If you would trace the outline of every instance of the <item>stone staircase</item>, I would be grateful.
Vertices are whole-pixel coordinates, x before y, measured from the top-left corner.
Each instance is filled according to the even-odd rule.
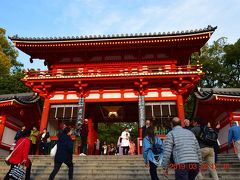
[[[77,180],[146,180],[150,179],[149,173],[148,169],[144,167],[142,156],[74,156],[74,179]],[[219,154],[219,163],[217,164],[217,168],[220,179],[225,180],[236,180],[240,179],[240,162],[235,154]],[[32,164],[32,170],[31,176],[33,180],[47,180],[50,174],[53,169],[53,159],[49,156],[31,156]],[[68,180],[68,170],[67,166],[63,164],[60,170],[55,179],[58,180]],[[5,157],[1,157],[0,166],[0,180],[4,177],[9,168],[3,161]],[[174,171],[170,170],[168,179],[174,179]],[[205,179],[211,179],[208,172],[204,170]],[[161,168],[158,168],[159,179],[164,179],[161,173]]]

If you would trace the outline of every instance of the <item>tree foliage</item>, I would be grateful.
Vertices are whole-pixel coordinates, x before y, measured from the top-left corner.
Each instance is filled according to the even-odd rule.
[[[24,76],[24,71],[22,68],[23,65],[17,61],[18,52],[15,48],[11,42],[9,42],[6,36],[6,31],[2,28],[0,28],[0,94],[5,94],[16,93],[27,92],[32,91],[24,85],[21,81],[21,78],[25,77]]]
[[[11,68],[17,68],[22,66],[22,64],[17,61],[18,52],[13,45],[8,40],[5,34],[6,34],[6,31],[2,28],[0,28],[0,76],[5,75],[10,73]]]
[[[3,94],[21,93],[26,92],[31,92],[31,89],[24,85],[24,83],[20,81],[24,76],[24,70],[19,69],[13,73],[9,74],[7,74],[0,76],[0,95]]]
[[[207,44],[201,48],[200,53],[194,53],[191,58],[191,64],[195,64],[200,63],[203,68],[203,72],[205,73],[204,77],[200,80],[199,87],[216,88],[240,88],[240,38],[236,43],[232,44],[227,44],[226,38],[223,37],[215,41],[210,45]],[[193,111],[193,107],[195,103],[195,95],[191,94],[189,99],[185,106],[185,112],[187,112],[187,117],[190,117]]]
[[[231,87],[240,88],[240,38],[236,43],[228,45],[227,44],[224,48],[225,53],[224,58],[225,60],[223,64],[224,66],[227,70],[226,83],[226,87]]]
[[[202,87],[222,87],[224,83],[224,79],[226,74],[226,70],[223,66],[224,60],[223,56],[224,54],[224,48],[226,44],[226,38],[221,38],[216,41],[215,40],[211,46],[207,44],[201,48],[200,52],[200,56],[198,53],[193,53],[191,60],[192,64],[196,64],[199,63],[202,65],[203,71],[205,75],[201,80],[199,85]]]
[[[98,129],[99,129],[98,132],[100,141],[102,144],[105,140],[108,144],[112,143],[117,144],[118,139],[122,132],[127,127],[128,127],[130,132],[131,137],[135,142],[138,135],[138,124],[136,123],[100,123]]]
[[[240,87],[240,40],[233,44],[227,44],[226,38],[222,37],[216,41],[214,41],[212,45],[210,45],[206,44],[202,49],[201,47],[201,54],[195,53],[193,54],[191,59],[192,64],[196,64],[199,62],[203,67],[203,71],[205,75],[201,80],[199,86],[204,87],[212,88],[217,87],[221,88],[228,87]]]

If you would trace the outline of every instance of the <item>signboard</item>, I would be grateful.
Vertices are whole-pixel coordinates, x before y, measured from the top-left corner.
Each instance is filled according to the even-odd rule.
[[[139,96],[138,102],[139,116],[139,127],[143,127],[144,126],[145,118],[145,101],[144,96]]]
[[[78,111],[77,122],[77,126],[80,126],[82,123],[84,119],[84,111],[85,101],[84,97],[80,97],[78,105]]]

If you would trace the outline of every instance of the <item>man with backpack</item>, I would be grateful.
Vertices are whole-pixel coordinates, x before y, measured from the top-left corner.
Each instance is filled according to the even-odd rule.
[[[181,121],[178,117],[174,117],[171,122],[172,128],[173,128],[167,135],[164,145],[164,152],[162,165],[164,170],[164,176],[168,176],[168,169],[169,167],[174,169],[175,171],[175,179],[178,180],[194,180],[197,175],[199,171],[200,166],[202,162],[201,154],[199,145],[197,140],[193,133],[190,131],[181,127]],[[169,162],[171,161],[171,157],[172,155],[172,161],[174,162]]]
[[[203,121],[202,119],[197,117],[198,118],[193,119],[193,125],[194,127],[190,130],[193,132],[197,139],[199,144],[201,153],[204,162],[205,161],[206,162],[205,166],[202,167],[203,169],[208,168],[212,177],[214,180],[218,180],[219,178],[216,170],[215,161],[214,144],[217,142],[218,134],[212,127],[211,129],[211,125],[209,122],[207,125],[203,125]],[[202,174],[201,172],[201,170],[197,176],[197,179],[204,179]]]

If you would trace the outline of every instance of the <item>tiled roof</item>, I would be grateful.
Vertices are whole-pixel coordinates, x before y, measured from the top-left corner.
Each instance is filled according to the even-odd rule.
[[[199,99],[202,100],[206,100],[212,98],[212,96],[217,95],[222,95],[234,97],[235,95],[235,97],[239,97],[240,99],[240,88],[200,88],[202,89],[197,89],[199,90],[195,92],[195,96]]]
[[[138,33],[132,34],[134,33],[128,34],[121,34],[103,35],[94,35],[76,36],[68,37],[70,36],[64,37],[20,37],[17,35],[15,35],[11,37],[8,37],[12,40],[18,40],[37,41],[59,41],[64,40],[62,41],[71,40],[82,40],[107,39],[126,38],[131,38],[148,37],[171,36],[184,35],[188,35],[202,33],[206,32],[215,31],[216,28],[217,30],[217,27],[213,27],[209,25],[209,26],[203,29],[199,29],[182,31],[165,32],[161,33],[162,32],[146,33]]]
[[[41,98],[35,93],[20,93],[18,94],[10,94],[0,95],[0,102],[3,101],[11,100],[15,100],[21,103],[26,104],[31,104],[36,102]]]

